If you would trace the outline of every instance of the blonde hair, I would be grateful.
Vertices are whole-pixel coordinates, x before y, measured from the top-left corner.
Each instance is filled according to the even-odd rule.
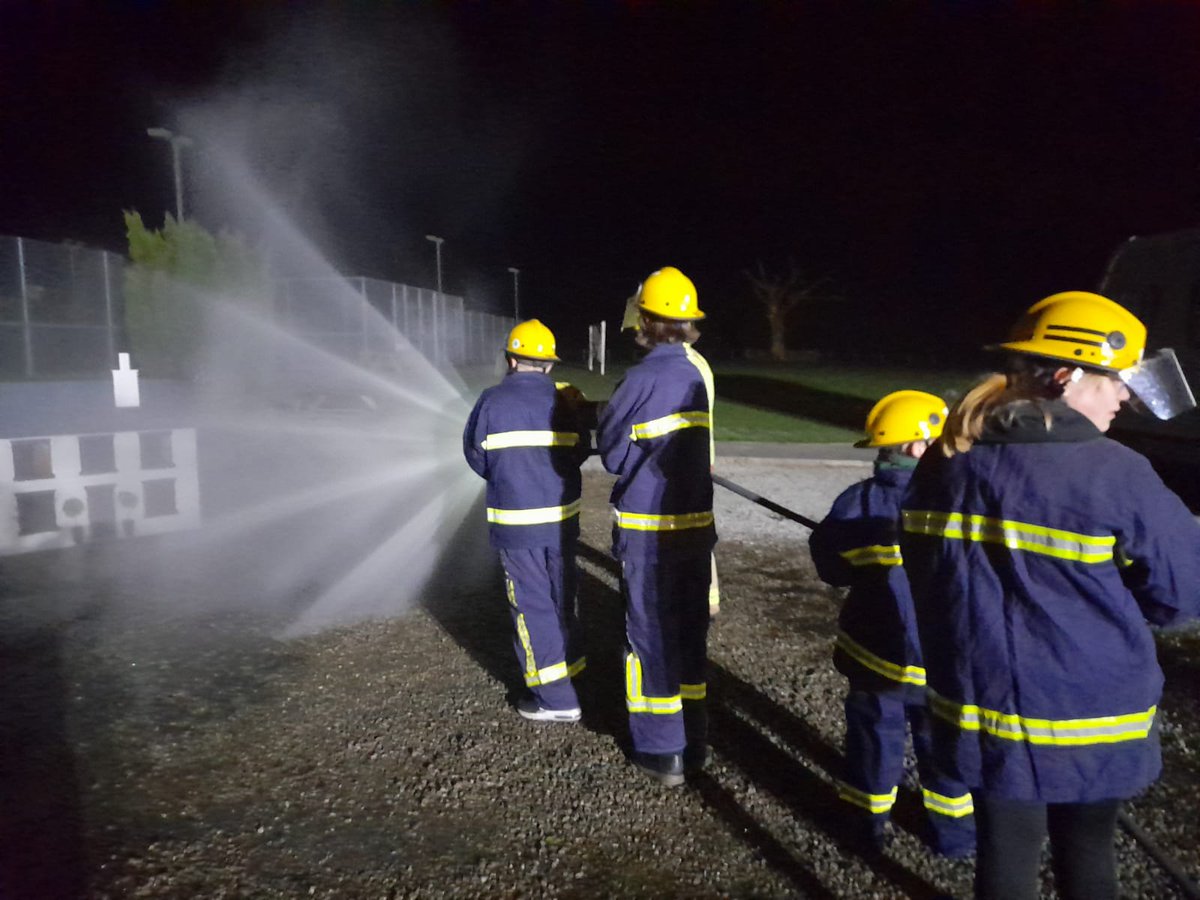
[[[1061,396],[1063,387],[1054,380],[1054,374],[1062,365],[1024,356],[1011,356],[1003,372],[993,372],[966,393],[949,411],[944,429],[938,444],[946,457],[968,452],[983,433],[987,425],[992,421],[1010,422],[1022,408],[1032,405],[1041,408],[1041,403]],[[1043,408],[1042,413],[1047,430],[1051,428],[1052,416]]]

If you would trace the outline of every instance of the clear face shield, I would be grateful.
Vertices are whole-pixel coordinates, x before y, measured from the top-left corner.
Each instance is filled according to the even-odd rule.
[[[1119,375],[1136,399],[1132,406],[1138,412],[1148,411],[1159,419],[1170,419],[1195,407],[1197,404],[1183,371],[1173,350],[1164,347],[1132,367],[1120,371]]]

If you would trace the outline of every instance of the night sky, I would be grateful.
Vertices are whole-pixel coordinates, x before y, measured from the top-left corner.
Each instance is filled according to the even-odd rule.
[[[569,347],[583,342],[586,322],[619,318],[624,300],[651,269],[674,264],[693,277],[709,319],[704,340],[714,352],[765,342],[765,327],[743,273],[759,263],[779,273],[793,262],[812,279],[825,278],[839,300],[797,322],[792,343],[923,354],[929,348],[962,349],[997,336],[1024,306],[1053,291],[1095,287],[1109,254],[1125,237],[1200,225],[1200,4],[1138,3],[531,3],[32,3],[0,2],[0,233],[124,250],[121,210],[138,209],[154,225],[174,203],[168,147],[144,135],[148,125],[234,136],[252,171],[339,271],[431,286],[436,282],[430,232],[444,237],[445,286],[479,306],[512,313],[511,265],[521,268],[521,312],[543,318]],[[263,237],[204,190],[204,139],[184,157],[189,209],[201,223]]]

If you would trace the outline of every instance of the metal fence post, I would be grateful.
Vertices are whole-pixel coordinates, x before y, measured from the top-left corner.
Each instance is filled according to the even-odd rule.
[[[115,346],[115,332],[113,318],[110,268],[109,266],[108,251],[102,251],[103,272],[105,287],[105,306],[107,333],[107,342],[110,364],[115,366],[117,361]]]
[[[393,329],[393,350],[398,351],[401,346],[398,336],[399,331],[397,317],[397,302],[396,289],[397,285],[393,282],[391,285],[391,322]]]
[[[28,302],[28,296],[23,238],[17,237],[18,262],[22,313],[25,373],[27,378],[33,378],[34,364],[31,327]]]
[[[358,279],[360,302],[361,303],[359,320],[360,336],[360,353],[365,360],[369,352],[368,329],[368,311],[369,303],[367,298],[365,278],[359,277]]]

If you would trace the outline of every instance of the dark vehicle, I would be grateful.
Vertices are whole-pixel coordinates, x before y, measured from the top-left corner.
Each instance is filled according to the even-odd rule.
[[[1149,334],[1148,350],[1166,347],[1173,348],[1194,392],[1200,389],[1200,228],[1155,235],[1131,237],[1113,253],[1097,291],[1126,307],[1146,323]],[[1200,511],[1200,410],[1194,409],[1166,421],[1124,411],[1114,423],[1113,436],[1147,456],[1170,487],[1182,496],[1194,512]]]

